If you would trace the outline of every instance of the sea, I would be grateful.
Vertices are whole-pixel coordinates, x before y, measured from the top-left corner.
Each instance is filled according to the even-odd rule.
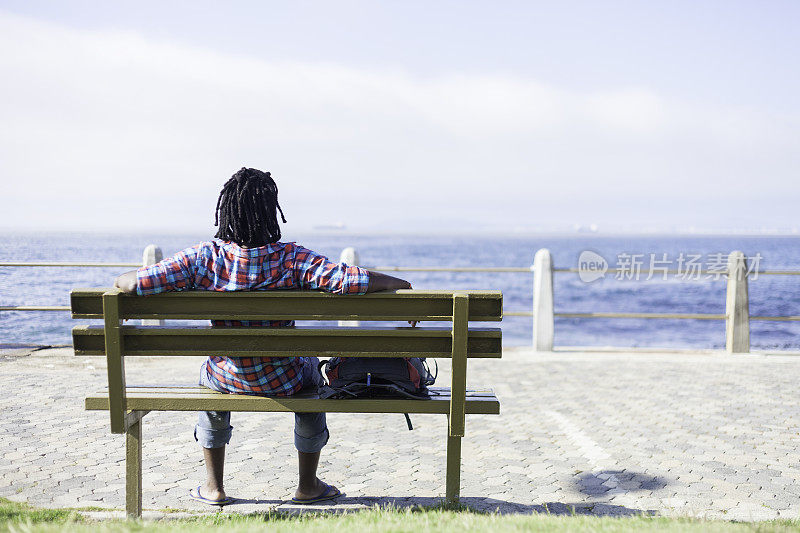
[[[554,306],[556,312],[640,312],[724,314],[727,280],[721,274],[730,251],[742,250],[752,271],[749,282],[750,313],[754,316],[800,316],[800,276],[754,274],[766,270],[800,270],[800,236],[646,235],[607,235],[587,233],[560,235],[363,235],[321,231],[313,234],[284,235],[284,241],[294,241],[337,261],[344,247],[356,247],[363,266],[448,267],[531,267],[537,250],[550,249],[555,268],[582,268],[581,260],[591,259],[622,270],[593,279],[582,271],[554,273]],[[209,239],[208,235],[142,233],[114,234],[58,232],[0,233],[0,262],[70,261],[75,262],[140,262],[144,247],[154,243],[167,255]],[[721,320],[555,318],[555,346],[714,349],[725,347],[725,323]],[[109,287],[124,268],[68,267],[0,267],[0,306],[30,306],[68,305],[71,288]],[[501,289],[506,312],[533,311],[533,276],[531,272],[388,272],[406,279],[417,289]],[[67,311],[0,311],[0,345],[69,345],[71,328],[78,324],[98,322],[71,320]],[[800,351],[800,322],[751,321],[751,343],[754,350]],[[532,344],[532,317],[506,316],[501,324],[504,346],[524,346]],[[680,274],[663,274],[664,269],[682,270]],[[641,272],[653,267],[656,273],[651,275]]]

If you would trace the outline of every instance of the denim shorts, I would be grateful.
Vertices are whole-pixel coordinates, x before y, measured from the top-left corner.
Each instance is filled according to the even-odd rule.
[[[325,413],[295,413],[294,443],[297,450],[301,452],[312,453],[320,451],[328,441],[329,437]],[[233,429],[230,423],[230,412],[224,411],[204,411],[198,413],[198,422],[196,426],[194,435],[199,444],[205,448],[218,448],[226,445],[230,441]],[[314,357],[303,357],[304,363],[302,368],[303,382],[302,391],[314,390],[323,383],[322,377],[317,369],[318,359]],[[199,384],[212,389],[217,390],[209,380],[204,363],[201,372]]]

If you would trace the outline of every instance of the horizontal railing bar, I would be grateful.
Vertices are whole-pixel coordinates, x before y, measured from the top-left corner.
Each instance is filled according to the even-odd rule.
[[[533,312],[527,311],[507,311],[503,310],[503,316],[533,316]]]
[[[425,272],[517,272],[532,273],[532,267],[415,267],[393,266],[363,266],[361,267],[369,270],[386,271]]]
[[[727,271],[689,270],[691,271],[683,270],[669,269],[665,270],[661,269],[652,269],[652,272],[656,275],[671,274],[678,275],[683,274],[691,276],[703,275],[718,276],[722,277],[727,275]],[[747,276],[762,275],[800,275],[800,270],[774,270],[768,271],[750,271]],[[621,272],[631,274],[649,274],[651,269],[633,269],[628,267],[626,268],[608,268],[604,275],[615,274]],[[569,273],[592,272],[573,267],[560,267],[552,269],[555,272]]]
[[[727,271],[689,270],[691,271],[671,269],[651,269],[614,268],[612,267],[606,270],[604,275],[622,273],[634,275],[652,273],[657,275],[670,274],[684,274],[694,276],[702,275],[723,276],[727,274]],[[595,272],[573,267],[553,268],[553,272],[578,273],[582,272],[591,273]]]
[[[0,262],[0,267],[99,267],[103,268],[108,267],[118,268],[125,267],[130,267],[137,268],[142,266],[141,263],[96,263],[74,262]]]
[[[688,319],[711,320],[724,320],[728,317],[724,314],[695,314],[673,313],[615,313],[611,312],[607,313],[603,312],[597,313],[568,313],[553,313],[556,317],[579,318],[633,318],[656,319]]]
[[[749,316],[750,320],[773,321],[800,321],[800,316]]]
[[[0,306],[0,311],[70,311],[70,306]]]
[[[385,271],[428,272],[514,272],[531,273],[535,270],[531,267],[414,267],[391,266],[363,266],[363,268],[374,270]],[[722,276],[727,275],[727,271],[690,270],[664,269],[652,269],[652,274],[669,274],[676,275],[685,274],[693,276],[699,275]],[[651,269],[609,268],[605,273],[606,275],[620,273],[647,274],[651,273]],[[748,275],[800,275],[800,270],[776,270],[774,271],[753,271]],[[576,267],[561,267],[552,269],[554,272],[577,273],[583,271]]]
[[[392,266],[363,266],[363,268],[382,271],[406,271],[429,272],[523,272],[528,273],[532,272],[532,267],[414,267]],[[69,262],[0,262],[0,267],[141,267],[141,264],[135,263],[91,263]]]
[[[427,272],[510,272],[529,273],[533,272],[533,267],[435,267],[379,266],[363,266],[363,268],[382,271]],[[0,262],[0,267],[76,267],[119,268],[126,267],[137,268],[142,266],[138,263],[97,263],[75,262]],[[726,272],[720,271],[696,270],[652,269],[653,274],[680,274],[722,276],[726,275]],[[749,272],[749,275],[800,275],[800,270],[769,270]],[[650,274],[651,269],[608,268],[604,275],[620,273]],[[554,272],[577,273],[583,271],[576,267],[560,267],[552,269]]]

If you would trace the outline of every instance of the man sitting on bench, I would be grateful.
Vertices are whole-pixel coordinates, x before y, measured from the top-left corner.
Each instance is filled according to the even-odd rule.
[[[200,243],[156,264],[123,274],[116,279],[115,286],[127,293],[146,295],[186,289],[225,291],[288,289],[318,289],[339,294],[360,294],[382,290],[412,288],[407,281],[358,267],[330,262],[327,258],[294,243],[282,243],[277,214],[286,222],[278,202],[278,188],[268,172],[243,167],[226,182],[218,198],[214,224],[219,227],[214,241]],[[307,388],[315,389],[322,382],[315,357],[228,358],[221,355],[208,357],[201,368],[200,384],[220,392],[258,395],[289,396]],[[329,438],[325,413],[295,413],[294,443],[298,451],[299,483],[293,499],[293,503],[312,503],[334,499],[340,494],[337,488],[320,481],[316,475],[321,450]],[[224,505],[234,501],[224,492],[223,479],[225,448],[231,437],[230,412],[200,412],[194,438],[202,445],[207,475],[206,483],[189,492],[193,499],[213,505]],[[225,321],[212,322],[219,326],[293,327],[294,321]]]

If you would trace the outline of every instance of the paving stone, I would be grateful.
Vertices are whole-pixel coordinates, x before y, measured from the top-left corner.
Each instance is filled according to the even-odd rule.
[[[765,504],[768,508],[778,510],[788,510],[792,508],[795,503],[793,500],[779,499],[774,499]]]
[[[800,453],[797,448],[800,409],[793,397],[800,370],[800,358],[780,357],[757,358],[700,354],[535,353],[525,349],[507,349],[501,361],[470,361],[470,375],[495,388],[502,402],[502,416],[469,416],[463,445],[462,500],[473,507],[507,513],[558,512],[616,516],[650,511],[667,515],[749,520],[800,516]],[[124,437],[109,434],[107,413],[84,412],[82,383],[88,391],[105,386],[104,360],[40,351],[27,357],[0,361],[0,381],[16,385],[0,392],[0,495],[45,506],[124,506]],[[378,504],[410,505],[435,502],[444,492],[446,418],[416,415],[412,433],[393,415],[333,415],[328,416],[332,439],[323,453],[320,476],[348,492],[347,499],[321,509],[357,508]],[[291,442],[292,420],[290,415],[234,413],[234,433],[226,460],[226,486],[232,495],[254,501],[224,512],[253,512],[284,507],[296,484],[296,457]],[[208,511],[187,498],[188,490],[200,482],[204,473],[201,455],[191,435],[196,417],[193,413],[150,413],[144,421],[144,506]],[[130,382],[193,383],[200,359],[135,358],[126,364]],[[442,384],[449,380],[445,360],[439,379]],[[354,416],[358,422],[357,436],[352,429]]]

